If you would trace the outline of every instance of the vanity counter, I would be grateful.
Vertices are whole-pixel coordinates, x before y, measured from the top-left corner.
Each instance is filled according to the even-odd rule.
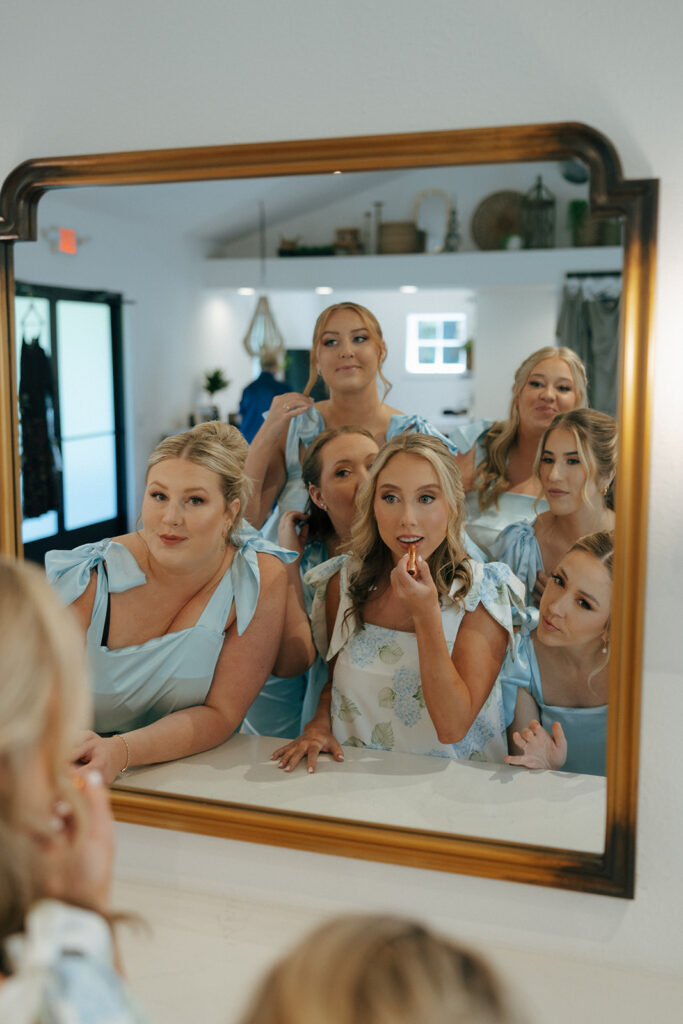
[[[301,764],[292,773],[284,773],[269,756],[284,741],[260,736],[236,735],[221,746],[178,761],[128,770],[115,784],[116,789],[179,796],[204,801],[221,802],[398,827],[600,853],[604,851],[606,786],[604,777],[545,771],[532,771],[505,765],[400,753],[364,748],[345,748],[345,762],[333,762],[329,755],[321,755],[316,772],[310,775]]]

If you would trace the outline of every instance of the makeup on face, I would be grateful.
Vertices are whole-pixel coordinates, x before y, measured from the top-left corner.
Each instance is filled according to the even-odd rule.
[[[517,404],[521,425],[528,429],[538,430],[547,428],[556,414],[575,409],[578,397],[569,366],[564,360],[558,357],[551,357],[536,364],[518,395]]]
[[[548,646],[565,646],[591,643],[600,639],[609,621],[612,596],[612,581],[608,571],[602,563],[589,553],[581,551],[570,551],[550,575],[541,599],[539,611],[538,639]]]
[[[378,476],[373,507],[380,537],[390,551],[395,565],[413,547],[417,556],[427,559],[443,541],[447,533],[450,510],[442,490],[436,471],[427,459],[411,453],[399,452],[390,459]]]

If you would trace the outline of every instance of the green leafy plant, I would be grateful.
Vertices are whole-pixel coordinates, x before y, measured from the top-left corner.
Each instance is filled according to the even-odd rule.
[[[203,389],[211,396],[218,392],[227,388],[231,382],[229,379],[225,378],[221,369],[215,369],[217,370],[205,372]]]

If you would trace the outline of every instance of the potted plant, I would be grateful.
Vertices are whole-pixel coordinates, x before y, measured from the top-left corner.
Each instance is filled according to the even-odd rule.
[[[204,375],[203,390],[207,392],[213,401],[213,396],[219,392],[225,389],[230,385],[231,381],[224,376],[222,370],[219,368],[212,371],[206,371]],[[211,408],[212,415],[210,419],[219,419],[219,410],[215,403],[212,401]]]
[[[568,221],[572,237],[572,245],[577,246],[594,246],[600,244],[600,221],[596,218],[591,218],[588,201],[576,199],[569,202],[568,207]]]
[[[473,338],[469,338],[463,347],[464,347],[466,355],[466,371],[471,372],[473,369],[473,358],[474,340]]]

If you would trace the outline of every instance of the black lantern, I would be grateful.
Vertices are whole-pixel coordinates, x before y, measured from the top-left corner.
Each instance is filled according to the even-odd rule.
[[[536,178],[536,183],[523,198],[521,206],[522,218],[522,233],[525,249],[550,248],[554,247],[555,241],[555,215],[556,203],[554,195],[543,185],[541,175]]]

